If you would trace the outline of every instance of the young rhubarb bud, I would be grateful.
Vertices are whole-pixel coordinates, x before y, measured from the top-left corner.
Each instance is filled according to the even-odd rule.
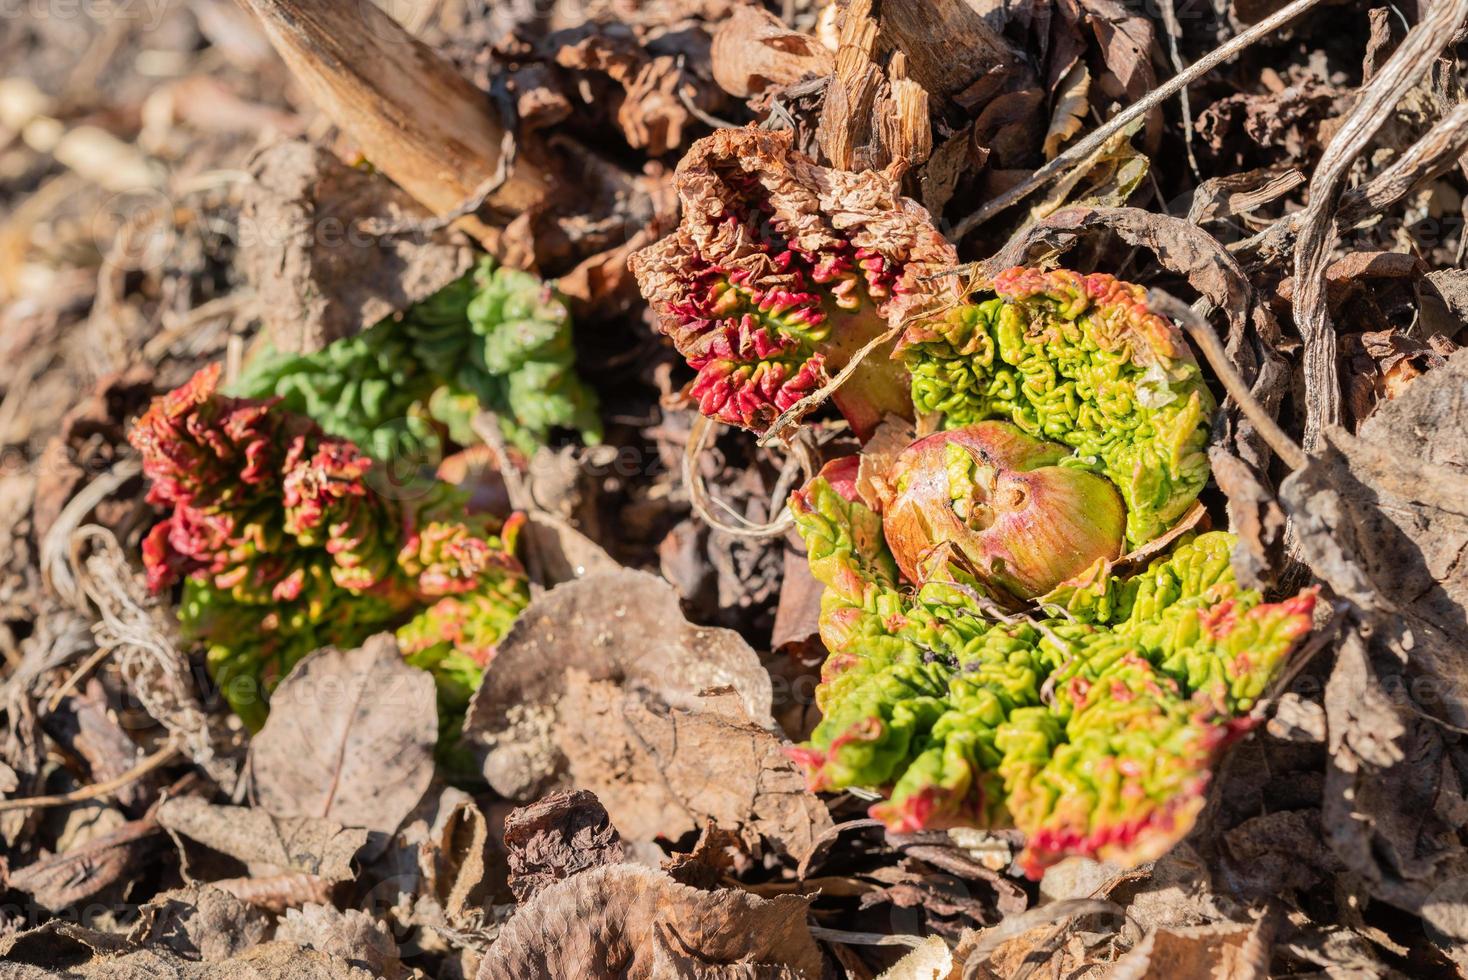
[[[921,584],[929,578],[928,563],[957,558],[982,582],[1022,600],[1041,595],[1100,561],[1120,557],[1126,515],[1117,491],[1108,480],[1074,466],[1061,465],[1071,454],[1065,447],[1035,439],[1009,423],[986,421],[921,438],[898,455],[887,478],[894,495],[882,508],[882,522],[887,543],[907,580]]]
[[[1118,487],[1127,510],[1127,542],[1136,547],[1162,534],[1189,507],[1205,483],[1209,472],[1205,450],[1213,401],[1187,343],[1173,323],[1147,309],[1144,289],[1106,275],[1016,268],[1002,273],[964,304],[911,324],[900,345],[913,379],[912,394],[918,413],[951,429],[989,418],[1007,419],[1031,435],[1073,448],[1075,462],[1107,477]]]
[[[858,350],[903,323],[912,296],[932,293],[923,276],[956,264],[956,256],[920,205],[900,195],[897,176],[882,172],[853,173],[822,168],[792,148],[791,133],[725,129],[697,142],[678,165],[676,180],[682,203],[682,223],[672,235],[632,256],[630,264],[665,333],[697,373],[690,391],[704,414],[729,424],[759,429],[821,387],[851,361]],[[887,414],[913,418],[907,371],[893,359],[891,342],[872,350],[831,398],[863,440]]]
[[[157,591],[185,578],[179,613],[183,636],[207,645],[208,664],[224,696],[252,729],[264,722],[268,692],[301,657],[326,644],[355,646],[373,633],[402,625],[404,651],[434,671],[442,689],[461,693],[467,676],[483,669],[496,643],[529,598],[524,573],[512,555],[514,523],[506,523],[503,541],[492,533],[489,517],[468,514],[465,499],[452,488],[437,484],[404,501],[378,495],[367,484],[374,463],[350,441],[326,435],[309,420],[285,411],[277,400],[255,401],[218,395],[219,366],[213,365],[153,404],[129,433],[152,483],[148,499],[168,512],[144,541],[143,556],[150,586]]]

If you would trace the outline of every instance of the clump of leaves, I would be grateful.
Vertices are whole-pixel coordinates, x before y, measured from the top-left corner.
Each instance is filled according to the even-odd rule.
[[[871,812],[897,830],[963,825],[1019,827],[1028,837],[1021,863],[1035,877],[1054,861],[1077,853],[1128,865],[1157,857],[1188,832],[1199,810],[1219,751],[1253,724],[1248,715],[1311,622],[1313,592],[1276,604],[1236,584],[1229,559],[1232,536],[1218,532],[1191,537],[1138,573],[1117,574],[1104,564],[1042,598],[1042,615],[995,618],[990,604],[961,574],[931,579],[914,593],[905,587],[883,538],[882,518],[857,498],[852,464],[833,467],[791,499],[815,575],[825,584],[820,633],[830,652],[816,697],[824,718],[798,756],[808,770],[813,788],[881,787],[889,797]]]
[[[528,455],[557,428],[575,429],[587,443],[600,441],[601,426],[596,395],[576,374],[570,311],[553,288],[526,272],[498,267],[486,257],[475,270],[405,312],[311,354],[297,355],[264,354],[253,361],[233,391],[247,397],[279,397],[286,408],[314,419],[329,434],[350,439],[375,459],[388,460],[415,455],[435,438],[435,423],[446,427],[454,440],[468,445],[474,438],[469,423],[477,409],[496,412],[507,439]]]
[[[689,391],[706,415],[731,424],[760,429],[819,389],[869,343],[876,342],[904,320],[910,297],[924,293],[921,277],[956,262],[953,251],[918,204],[901,196],[896,175],[872,171],[856,173],[823,168],[791,149],[790,133],[725,129],[696,143],[680,164],[676,176],[684,214],[677,232],[632,257],[631,266],[664,331],[698,374]],[[863,439],[889,414],[912,418],[907,371],[893,357],[891,339],[864,358],[831,398]]]
[[[324,433],[312,420],[284,409],[280,399],[231,398],[218,393],[219,365],[211,365],[180,388],[155,400],[128,435],[152,483],[147,500],[167,512],[143,543],[149,587],[158,592],[184,580],[179,615],[184,638],[205,644],[211,672],[228,702],[252,729],[264,723],[268,691],[306,654],[324,645],[355,646],[378,630],[398,628],[409,660],[435,673],[446,716],[461,715],[496,642],[529,599],[525,576],[513,554],[515,521],[499,527],[491,516],[469,513],[464,496],[446,484],[410,485],[391,498],[375,492],[367,481],[374,464],[352,441]]]

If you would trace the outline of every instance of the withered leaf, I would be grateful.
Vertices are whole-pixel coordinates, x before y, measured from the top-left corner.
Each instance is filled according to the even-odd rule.
[[[1230,980],[1260,980],[1267,976],[1271,949],[1267,933],[1261,920],[1252,924],[1225,923],[1187,928],[1158,929],[1149,933],[1131,950],[1120,959],[1108,976],[1113,980],[1172,980],[1183,977],[1226,977]]]
[[[567,687],[567,671],[575,669],[587,678],[652,692],[665,703],[685,706],[695,703],[700,691],[728,685],[738,691],[747,713],[761,725],[770,726],[771,686],[755,652],[733,631],[695,627],[683,618],[676,592],[662,580],[640,571],[597,572],[561,585],[534,599],[499,646],[494,666],[475,695],[465,725],[466,736],[483,750],[485,777],[498,792],[513,799],[532,798],[559,787],[565,772],[565,760],[553,732],[559,702]]]
[[[1091,81],[1089,72],[1084,62],[1077,62],[1062,80],[1043,145],[1044,155],[1047,160],[1055,158],[1064,143],[1081,130],[1089,105],[1088,95]]]
[[[763,835],[798,858],[830,819],[788,759],[770,716],[771,682],[753,650],[731,631],[695,627],[683,618],[675,591],[647,573],[624,571],[594,574],[559,587],[533,601],[501,644],[494,665],[472,703],[465,731],[484,751],[486,779],[503,795],[524,798],[562,787],[594,790],[619,830],[634,841],[698,830],[707,819],[742,829],[753,844]]]
[[[636,979],[676,976],[709,976],[721,967],[726,975],[817,979],[822,975],[822,957],[806,925],[807,898],[790,895],[764,899],[734,888],[709,893],[676,882],[664,873],[628,863],[595,868],[547,887],[518,909],[481,962],[477,980],[516,980],[528,976],[594,976],[611,974]]]
[[[299,662],[272,695],[270,716],[251,744],[250,769],[255,796],[262,807],[274,816],[322,818],[342,825],[392,833],[422,797],[433,777],[433,749],[437,736],[437,712],[434,680],[430,674],[405,664],[392,636],[380,633],[355,650],[321,649]]]
[[[213,961],[228,959],[263,941],[269,932],[269,919],[263,911],[217,888],[206,885],[192,885],[157,895],[139,910],[139,919],[128,935],[128,942],[136,946],[163,947],[187,959]]]
[[[602,805],[593,793],[583,790],[552,794],[530,805],[513,810],[506,819],[504,837],[510,870],[509,885],[517,900],[523,903],[550,884],[594,867],[622,862],[624,854],[620,836]]]
[[[276,939],[310,950],[317,950],[340,959],[383,980],[395,980],[403,974],[397,945],[385,924],[360,910],[350,909],[343,911],[329,905],[312,904],[300,909],[288,910],[276,931]]]
[[[810,853],[819,834],[831,824],[826,806],[806,790],[804,777],[786,754],[782,739],[750,721],[738,697],[726,690],[702,699],[694,708],[670,707],[634,691],[572,673],[562,705],[561,743],[574,785],[593,790],[606,805],[616,825],[632,839],[675,838],[710,820],[740,829],[751,847],[763,836],[797,861]]]
[[[368,830],[357,828],[348,829],[333,821],[319,818],[279,818],[262,809],[211,805],[196,798],[176,798],[164,802],[157,810],[158,822],[164,827],[247,864],[307,873],[331,881],[343,881],[354,877],[350,862],[370,837]]]
[[[829,74],[833,66],[833,54],[814,37],[792,30],[764,8],[749,4],[742,4],[735,7],[728,18],[721,22],[714,34],[711,51],[712,72],[716,81],[729,94],[742,98],[759,94],[772,87],[788,85],[805,77]]]
[[[8,887],[31,894],[38,904],[53,911],[58,911],[89,897],[120,881],[143,864],[167,843],[159,833],[159,823],[150,817],[128,822],[115,830],[65,852],[11,871],[8,877]]]

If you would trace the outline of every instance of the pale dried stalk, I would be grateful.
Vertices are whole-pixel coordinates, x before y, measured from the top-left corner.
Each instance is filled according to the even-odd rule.
[[[956,243],[978,226],[1033,193],[1052,179],[1089,156],[1116,133],[1221,63],[1305,13],[1321,0],[1294,0],[1290,4],[1226,42],[1128,107],[1007,191],[988,201],[980,208],[960,221],[946,237]]]
[[[19,809],[34,809],[54,807],[106,797],[173,760],[179,753],[179,746],[170,740],[158,750],[124,773],[112,779],[81,788],[67,793],[36,797],[0,800],[0,812]]]
[[[1253,395],[1249,386],[1237,370],[1211,326],[1192,308],[1164,291],[1150,288],[1147,298],[1150,308],[1176,320],[1202,352],[1232,398],[1272,450],[1292,469],[1302,468],[1307,461],[1306,453],[1278,424]]]
[[[505,214],[518,214],[537,206],[547,194],[548,184],[531,166],[511,167],[503,180],[496,179],[505,151],[505,129],[488,109],[485,97],[438,55],[372,2],[332,0],[241,0],[261,21],[273,46],[322,111],[360,146],[369,160],[404,190],[439,215],[451,214],[488,186],[487,204]],[[494,251],[502,238],[500,230],[468,213],[455,222]]]
[[[794,527],[794,519],[784,501],[793,487],[794,469],[788,459],[772,497],[771,510],[779,515],[766,524],[757,524],[745,518],[726,503],[711,496],[695,463],[705,450],[708,438],[717,423],[702,415],[696,415],[682,461],[682,474],[694,511],[712,528],[735,537],[751,540],[761,540],[781,536]],[[808,444],[797,438],[789,444],[802,477],[801,483],[808,482],[815,472],[814,459]],[[715,516],[714,507],[722,508],[740,523],[731,524]]]
[[[1324,151],[1309,185],[1309,204],[1300,216],[1294,267],[1294,319],[1303,341],[1303,364],[1307,397],[1304,447],[1307,452],[1318,448],[1328,427],[1339,423],[1343,411],[1337,364],[1337,339],[1327,305],[1325,272],[1336,236],[1335,212],[1340,191],[1351,166],[1395,106],[1431,67],[1434,59],[1468,17],[1468,0],[1437,0],[1409,32],[1374,79],[1361,92],[1357,102]]]
[[[1440,175],[1453,166],[1468,147],[1468,103],[1460,103],[1444,116],[1421,138],[1364,186],[1344,193],[1336,220],[1337,228],[1347,228],[1398,203],[1417,186]]]
[[[226,792],[232,792],[238,781],[238,765],[216,747],[226,745],[227,735],[212,730],[210,720],[195,692],[187,658],[174,644],[171,628],[138,582],[111,530],[95,525],[82,526],[70,534],[69,574],[101,617],[91,628],[99,648],[113,652],[120,672],[129,689],[147,713],[169,731],[174,742]]]

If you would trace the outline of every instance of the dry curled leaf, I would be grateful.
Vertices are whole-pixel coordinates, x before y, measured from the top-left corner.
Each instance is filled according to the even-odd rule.
[[[1116,963],[1109,976],[1113,980],[1171,980],[1182,977],[1213,978],[1232,980],[1261,980],[1268,975],[1270,948],[1267,931],[1261,921],[1250,924],[1223,923],[1199,927],[1155,930],[1149,933]]]
[[[1063,144],[1081,130],[1090,107],[1088,96],[1091,81],[1089,72],[1084,62],[1077,62],[1062,80],[1056,98],[1055,106],[1043,144],[1044,155],[1047,160],[1055,158]]]
[[[597,572],[559,586],[532,601],[499,646],[495,662],[475,696],[465,722],[466,736],[483,751],[485,776],[495,790],[512,799],[526,799],[557,789],[565,773],[565,759],[553,735],[560,700],[567,687],[567,671],[575,669],[592,681],[604,681],[652,692],[669,705],[691,705],[703,689],[734,686],[751,718],[770,726],[771,685],[753,650],[732,631],[694,627],[683,618],[676,592],[659,578],[637,571]]]
[[[616,864],[590,870],[545,888],[516,911],[482,961],[477,980],[517,980],[529,976],[575,977],[613,974],[634,980],[678,976],[751,976],[817,980],[822,974],[822,958],[805,922],[808,898],[790,895],[764,899],[734,888],[708,892],[677,883],[665,873],[634,865]]]
[[[763,837],[797,861],[807,856],[830,821],[825,805],[807,790],[804,775],[788,757],[784,740],[763,727],[751,723],[738,697],[727,689],[701,699],[693,708],[668,706],[612,684],[591,682],[573,673],[562,706],[561,740],[574,784],[593,790],[609,809],[617,826],[632,839],[677,838],[711,820],[740,830],[751,848]]]
[[[495,664],[475,696],[465,732],[484,752],[486,778],[500,793],[519,799],[569,787],[594,790],[616,827],[630,839],[674,838],[711,820],[742,829],[753,844],[762,836],[798,858],[830,820],[825,808],[806,788],[773,728],[770,678],[747,643],[730,631],[696,627],[684,620],[675,591],[655,576],[627,570],[594,574],[559,587],[533,601],[499,647]]]
[[[187,959],[210,961],[224,960],[264,941],[269,932],[270,920],[263,911],[217,888],[207,885],[196,884],[157,895],[139,910],[139,918],[128,935],[128,942],[138,946],[165,947]]]
[[[734,8],[729,17],[720,23],[713,36],[711,53],[713,77],[726,92],[742,99],[757,95],[772,87],[789,85],[806,77],[827,75],[832,68],[833,56],[815,37],[790,29],[769,11],[751,4],[743,4]]]
[[[356,968],[366,970],[381,980],[394,980],[403,975],[397,944],[384,923],[357,909],[340,910],[331,905],[309,904],[303,908],[288,910],[276,930],[275,939],[306,949],[316,950],[340,958]]]
[[[604,808],[593,793],[583,790],[552,794],[530,805],[513,810],[506,819],[504,837],[510,872],[509,885],[517,900],[523,903],[552,883],[600,865],[620,863],[624,855],[620,836]]]
[[[160,822],[148,817],[124,824],[117,829],[71,849],[10,872],[7,887],[30,894],[37,904],[52,911],[59,911],[96,894],[105,888],[122,881],[135,872],[163,848],[166,842],[158,833]]]
[[[321,818],[390,835],[418,802],[433,778],[433,749],[437,736],[436,694],[432,675],[405,664],[392,636],[381,633],[352,651],[324,648],[301,660],[272,694],[270,717],[252,742],[250,762],[253,789],[260,806],[275,816]]]

